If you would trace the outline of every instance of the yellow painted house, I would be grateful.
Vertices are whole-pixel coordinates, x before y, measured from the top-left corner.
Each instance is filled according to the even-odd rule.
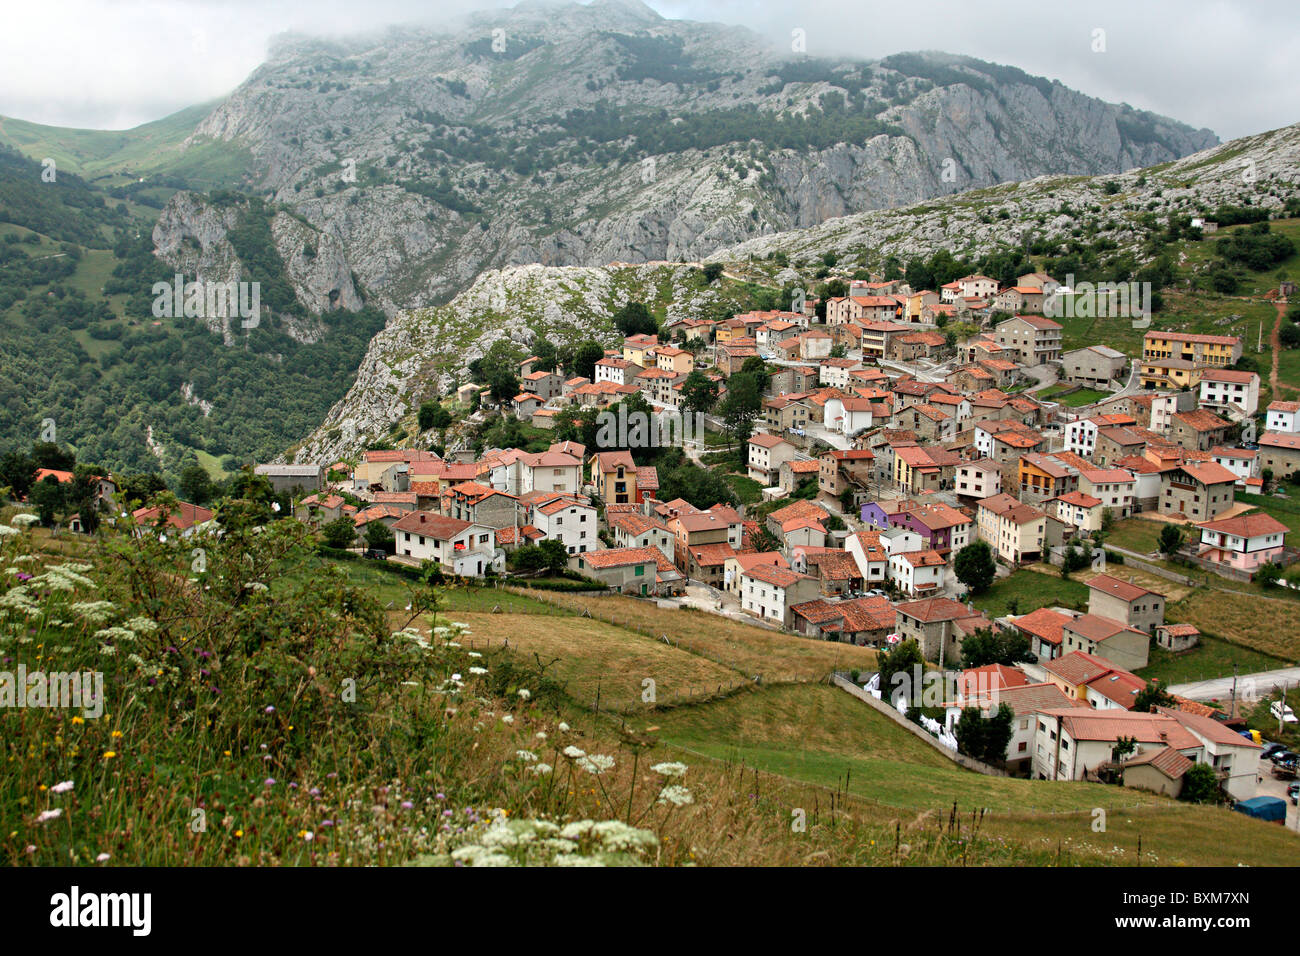
[[[1194,388],[1199,384],[1202,368],[1189,361],[1179,358],[1145,359],[1140,363],[1139,374],[1142,388],[1146,388],[1176,391]]]
[[[1167,331],[1150,331],[1144,335],[1142,358],[1144,362],[1157,362],[1173,359],[1190,363],[1195,366],[1224,367],[1232,365],[1242,357],[1242,339],[1237,336],[1171,332]]]

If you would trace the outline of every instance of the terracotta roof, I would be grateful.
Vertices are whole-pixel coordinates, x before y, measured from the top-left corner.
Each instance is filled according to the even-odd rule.
[[[1147,686],[1147,682],[1126,671],[1114,670],[1107,674],[1098,676],[1087,682],[1087,687],[1127,710],[1131,710],[1136,703],[1137,695]]]
[[[1062,641],[1062,627],[1070,621],[1070,616],[1047,608],[1040,608],[1032,612],[1011,619],[1013,625],[1018,629],[1027,632],[1052,645],[1060,645]]]
[[[1185,412],[1174,413],[1173,418],[1188,427],[1198,432],[1218,430],[1229,427],[1230,423],[1211,412],[1205,409],[1198,408]]]
[[[470,522],[426,511],[409,512],[393,526],[394,530],[429,536],[441,540],[451,539],[472,526]]]
[[[972,610],[965,605],[948,598],[934,597],[911,602],[903,603],[896,606],[897,612],[924,623],[954,620],[981,615],[981,612]]]
[[[799,500],[772,512],[768,516],[777,523],[782,524],[794,518],[801,517],[820,521],[828,517],[830,513],[821,506],[805,500]]]
[[[761,447],[771,449],[786,441],[778,436],[765,433],[759,433],[750,436],[747,442]]]
[[[214,512],[201,506],[181,501],[169,513],[164,526],[184,530],[213,519]],[[159,506],[138,509],[132,512],[133,519],[139,524],[154,524],[161,515],[163,509]]]
[[[1115,666],[1106,660],[1083,651],[1072,651],[1072,652],[1046,662],[1042,666],[1044,670],[1061,678],[1072,685],[1080,685],[1115,670]],[[1063,626],[1073,622],[1068,618],[1063,622]]]
[[[1116,741],[1122,737],[1132,737],[1142,743],[1166,744],[1176,750],[1200,748],[1201,742],[1175,720],[1166,716],[1115,709],[1070,708],[1039,711],[1045,715],[1060,718],[1063,728],[1074,740]]]
[[[1117,597],[1127,603],[1150,595],[1163,596],[1156,592],[1131,582],[1127,582],[1109,574],[1099,574],[1086,581],[1088,587]]]
[[[1270,534],[1288,534],[1290,528],[1265,512],[1253,512],[1248,514],[1201,523],[1196,527],[1214,532],[1246,538],[1250,538]]]
[[[1259,440],[1258,445],[1294,450],[1300,450],[1300,434],[1275,432],[1266,432]]]
[[[790,609],[792,613],[814,624],[822,624],[844,619],[844,613],[838,605],[834,605],[819,599],[791,606]]]
[[[609,525],[632,535],[637,536],[654,529],[667,530],[666,524],[657,517],[651,517],[639,512],[616,513],[610,514],[607,507],[606,514],[606,520]]]
[[[744,571],[743,576],[779,587],[786,588],[802,580],[812,580],[809,576],[795,572],[787,568],[781,568],[765,564],[761,564]]]
[[[1128,632],[1148,637],[1145,633],[1130,627],[1119,621],[1106,617],[1089,613],[1085,613],[1077,616],[1064,625],[1064,629],[1072,632],[1095,643],[1103,642],[1120,633]]]
[[[728,543],[721,542],[690,546],[689,551],[697,564],[704,567],[724,565],[727,560],[736,556],[736,550]]]
[[[1233,383],[1248,384],[1257,379],[1257,373],[1246,371],[1239,371],[1228,369],[1204,369],[1201,375],[1201,381],[1219,381]]]
[[[1221,465],[1212,461],[1193,463],[1184,460],[1178,467],[1200,483],[1206,485],[1218,484],[1231,482],[1235,483],[1237,476]]]
[[[354,523],[359,527],[367,524],[374,520],[386,518],[400,518],[410,511],[388,504],[370,506],[354,514]]]
[[[1221,745],[1229,745],[1239,747],[1246,747],[1258,750],[1262,749],[1261,745],[1255,743],[1249,738],[1241,736],[1217,720],[1188,711],[1157,706],[1156,713],[1173,719],[1184,728]]]
[[[1180,779],[1194,765],[1193,761],[1169,746],[1153,748],[1123,762],[1125,768],[1148,765],[1153,767],[1172,780]]]
[[[658,565],[659,560],[663,557],[662,553],[657,547],[648,546],[637,548],[615,548],[584,552],[580,556],[589,567],[597,570],[648,563]]]

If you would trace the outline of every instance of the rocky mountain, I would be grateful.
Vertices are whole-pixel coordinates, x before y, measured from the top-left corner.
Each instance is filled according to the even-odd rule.
[[[774,290],[811,285],[829,255],[841,276],[947,250],[972,261],[1013,248],[1042,256],[1066,256],[1081,243],[1108,251],[1092,267],[1092,275],[1111,281],[1127,281],[1152,258],[1147,244],[1175,217],[1209,214],[1228,206],[1277,213],[1300,197],[1300,124],[1224,144],[1177,161],[1112,176],[1052,176],[945,197],[920,206],[850,215],[807,228],[757,238],[712,253],[707,260],[726,265],[724,276]],[[609,316],[627,300],[641,300],[664,306],[666,318],[711,316],[745,285],[737,281],[706,285],[695,263],[586,267],[515,266],[483,273],[471,288],[441,307],[400,312],[371,343],[353,386],[316,431],[290,453],[299,461],[329,460],[354,452],[412,413],[427,395],[467,379],[467,364],[503,337],[526,349],[537,334],[558,340],[592,337],[613,345]]]
[[[1108,104],[1012,68],[936,53],[901,54],[878,61],[826,60],[781,53],[744,28],[664,19],[635,0],[599,0],[590,4],[525,2],[513,9],[477,14],[449,27],[394,29],[373,37],[334,41],[295,36],[283,38],[268,61],[201,122],[185,146],[198,151],[218,144],[247,155],[246,184],[337,242],[361,283],[388,312],[445,301],[487,269],[532,262],[555,266],[701,258],[717,248],[865,210],[888,208],[984,186],[1050,174],[1099,174],[1169,161],[1218,142],[1212,133],[1120,105]]]

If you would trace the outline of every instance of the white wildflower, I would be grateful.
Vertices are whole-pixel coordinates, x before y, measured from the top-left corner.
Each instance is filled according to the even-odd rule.
[[[677,785],[673,785],[664,788],[660,794],[657,803],[661,805],[671,804],[677,807],[681,807],[693,803],[693,796],[688,788]]]
[[[689,766],[679,762],[662,762],[651,767],[652,771],[666,777],[683,777]]]

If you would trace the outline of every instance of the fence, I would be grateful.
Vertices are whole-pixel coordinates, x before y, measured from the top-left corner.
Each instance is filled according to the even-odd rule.
[[[891,705],[875,697],[850,680],[837,673],[830,678],[833,684],[850,693],[913,734],[953,761],[969,770],[991,776],[1008,776],[1007,772],[945,747],[935,738],[901,714]]]

